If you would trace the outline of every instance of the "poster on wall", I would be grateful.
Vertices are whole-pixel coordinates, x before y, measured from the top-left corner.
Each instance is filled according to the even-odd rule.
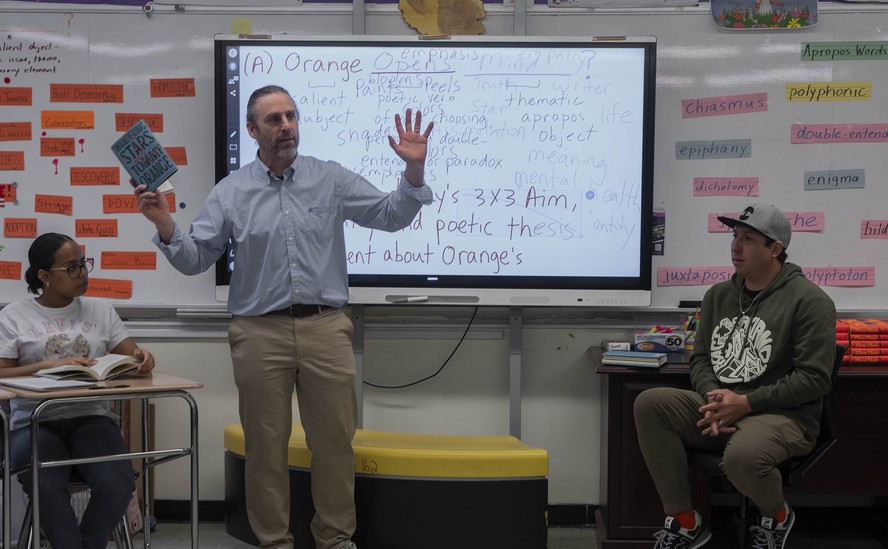
[[[817,0],[711,0],[711,13],[714,21],[721,27],[734,30],[782,29],[805,28],[816,24],[818,20],[818,8]]]

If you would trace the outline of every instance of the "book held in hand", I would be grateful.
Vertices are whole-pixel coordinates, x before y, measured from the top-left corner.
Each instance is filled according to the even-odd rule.
[[[658,368],[667,363],[667,354],[658,352],[628,351],[607,351],[602,354],[602,365],[632,366]]]
[[[170,156],[157,139],[144,120],[140,120],[111,145],[111,149],[129,174],[136,186],[144,184],[149,192],[157,190],[164,193],[173,191],[172,185],[164,184],[178,169]]]
[[[92,366],[70,365],[59,366],[38,371],[33,375],[59,380],[66,379],[75,379],[93,381],[100,381],[114,378],[137,369],[140,361],[132,356],[113,354],[109,354],[96,359],[96,363]]]

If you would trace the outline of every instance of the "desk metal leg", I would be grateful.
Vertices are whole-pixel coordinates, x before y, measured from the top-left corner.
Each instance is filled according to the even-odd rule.
[[[151,527],[150,522],[151,514],[150,501],[150,483],[149,481],[150,469],[148,465],[148,455],[141,458],[142,466],[141,476],[143,485],[143,532],[144,548],[149,549],[151,545],[150,536]],[[141,398],[141,419],[142,423],[141,434],[141,448],[143,452],[149,451],[149,431],[150,427],[149,414],[149,398]]]
[[[198,417],[196,403],[188,393],[180,395],[188,404],[190,408],[190,462],[191,484],[190,488],[191,526],[192,549],[199,549],[199,521],[198,510],[199,478],[198,443]],[[151,545],[150,538],[150,499],[149,476],[152,463],[148,462],[148,455],[142,458],[142,470],[143,492],[144,496],[143,509],[144,524],[143,528],[145,549],[149,549]],[[145,452],[149,451],[149,431],[150,427],[149,416],[149,398],[142,398],[142,448]]]
[[[31,433],[31,464],[32,490],[30,495],[30,499],[32,507],[32,531],[35,534],[31,536],[33,549],[39,549],[40,541],[40,522],[39,481],[40,464],[39,451],[39,422],[33,419],[30,425]]]
[[[198,549],[198,532],[199,520],[198,509],[199,487],[198,432],[198,419],[196,403],[190,395],[186,399],[191,409],[191,476],[191,521],[192,543],[192,549]]]
[[[188,455],[191,460],[191,507],[192,549],[198,549],[198,472],[198,418],[196,402],[189,393],[182,391],[154,392],[143,395],[122,394],[79,397],[64,397],[41,401],[32,412],[31,421],[31,455],[32,489],[31,498],[33,513],[32,531],[35,533],[32,545],[33,549],[39,549],[40,540],[39,473],[41,468],[88,463],[138,458],[142,460],[144,539],[144,549],[150,548],[150,491],[149,480],[150,470],[155,466]],[[41,462],[39,458],[39,433],[40,413],[49,406],[72,402],[86,402],[110,400],[137,399],[142,399],[142,451],[88,458]],[[161,450],[148,450],[150,424],[148,414],[150,399],[160,399],[166,397],[175,397],[184,399],[190,408],[190,447]],[[4,490],[4,494],[8,494],[8,490]]]
[[[9,457],[10,453],[9,442],[9,437],[8,418],[4,409],[0,408],[0,422],[2,422],[2,446],[0,459],[2,459],[2,480],[3,484],[2,489],[2,526],[3,530],[2,539],[2,546],[7,548],[11,546],[11,501],[10,494],[11,490],[10,481],[10,470]]]

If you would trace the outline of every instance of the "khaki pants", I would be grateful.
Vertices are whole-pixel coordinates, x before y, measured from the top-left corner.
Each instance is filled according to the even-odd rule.
[[[748,416],[737,423],[735,433],[712,437],[702,434],[702,429],[695,424],[703,417],[697,410],[706,403],[702,396],[693,391],[662,387],[646,390],[639,395],[634,404],[634,413],[640,447],[666,514],[674,514],[693,509],[688,480],[687,449],[723,452],[722,469],[735,488],[754,502],[763,516],[775,516],[784,501],[782,476],[777,466],[790,457],[809,453],[813,446],[804,440],[804,432],[797,422],[779,414],[760,414]]]
[[[339,310],[331,310],[311,317],[293,318],[286,316],[236,317],[231,323],[229,337],[235,379],[239,394],[239,410],[245,438],[246,505],[249,522],[262,547],[293,548],[293,537],[289,530],[290,507],[287,453],[292,423],[292,395],[295,387],[300,417],[312,455],[311,468],[312,498],[317,511],[311,526],[318,549],[337,549],[354,534],[356,523],[354,497],[354,458],[351,444],[356,428],[355,364],[352,344],[353,326],[350,318]]]

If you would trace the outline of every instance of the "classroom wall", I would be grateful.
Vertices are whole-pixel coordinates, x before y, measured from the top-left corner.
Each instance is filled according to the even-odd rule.
[[[702,8],[620,10],[552,9],[537,5],[516,13],[511,7],[488,5],[485,23],[488,34],[608,34],[643,34],[659,36],[656,205],[667,212],[666,256],[655,257],[655,268],[728,265],[728,236],[706,230],[706,214],[713,211],[739,211],[746,197],[692,198],[693,176],[760,176],[763,200],[777,202],[787,210],[827,212],[826,229],[794,237],[791,258],[801,263],[831,266],[875,266],[877,277],[888,260],[883,240],[861,241],[854,232],[862,217],[884,218],[885,190],[879,180],[885,169],[884,145],[789,146],[786,127],[797,120],[888,122],[884,99],[861,105],[795,106],[781,103],[783,84],[790,77],[802,80],[873,80],[873,94],[884,94],[884,65],[868,62],[809,66],[797,61],[802,40],[883,40],[887,9],[863,5],[822,6],[821,21],[817,28],[796,32],[733,33],[716,29]],[[545,447],[550,453],[550,503],[598,503],[601,377],[596,376],[583,353],[604,338],[626,336],[635,328],[646,326],[662,315],[675,318],[678,299],[700,299],[705,285],[655,287],[653,309],[612,313],[595,310],[544,313],[525,327],[523,351],[524,381],[523,437],[528,444]],[[108,9],[104,16],[78,6],[72,19],[57,5],[53,10],[28,3],[0,3],[0,29],[46,29],[64,35],[69,21],[89,25],[90,58],[119,44],[144,40],[145,53],[164,57],[165,75],[193,74],[199,83],[211,82],[212,34],[231,32],[234,19],[249,18],[256,33],[351,33],[355,24],[351,12],[310,6],[302,14],[266,15],[239,10],[198,14],[155,13],[151,19]],[[481,337],[469,339],[440,376],[411,390],[365,390],[365,426],[374,429],[463,434],[503,434],[508,432],[508,323],[494,310]],[[163,322],[130,323],[137,338],[156,353],[161,369],[204,381],[206,387],[194,393],[200,407],[200,467],[202,500],[222,500],[222,427],[237,420],[236,397],[223,327],[194,325],[183,319],[180,328],[162,327]],[[370,318],[364,370],[368,380],[407,381],[439,364],[457,341],[452,334],[468,316],[466,308],[442,316],[432,309],[401,324],[385,311]],[[767,91],[773,111],[696,121],[680,118],[681,99]],[[676,140],[752,138],[756,153],[749,161],[676,161]],[[188,185],[209,189],[211,158],[212,108],[203,101],[187,107],[201,119],[182,142],[193,149]],[[803,191],[798,184],[800,171],[839,168],[864,166],[870,179],[865,190]],[[888,299],[882,280],[872,288],[828,287],[842,309],[880,315]],[[368,7],[360,20],[367,34],[412,34],[394,5]],[[184,499],[185,464],[167,464],[157,478],[158,499]],[[172,404],[158,409],[159,443],[184,434],[180,413]],[[199,198],[195,195],[177,215],[187,224]],[[161,36],[181,42],[182,52],[170,52]],[[114,62],[121,72],[135,62],[125,56]],[[432,327],[417,337],[410,326],[422,323]],[[192,66],[194,56],[206,56],[206,64]],[[774,118],[781,120],[776,130],[767,124]],[[133,81],[144,81],[146,75],[131,74]],[[109,40],[92,39],[107,32]],[[53,221],[64,228],[69,220]]]
[[[664,254],[654,256],[652,306],[674,308],[682,300],[699,299],[707,285],[731,274],[725,228],[711,221],[718,213],[737,214],[752,201],[773,202],[792,215],[795,233],[789,252],[834,299],[840,309],[863,310],[888,308],[888,225],[883,204],[888,203],[888,189],[879,182],[886,169],[885,145],[888,140],[888,77],[883,54],[812,61],[802,57],[804,46],[849,41],[881,45],[887,7],[867,4],[822,4],[819,23],[807,29],[745,32],[720,29],[703,7],[621,11],[531,6],[521,18],[507,6],[487,5],[486,34],[550,36],[623,34],[656,37],[658,45],[654,180],[654,207],[665,214]],[[137,212],[105,212],[103,196],[129,193],[125,184],[70,187],[69,169],[87,166],[117,166],[108,146],[119,134],[115,126],[119,113],[145,113],[162,116],[166,127],[159,135],[165,146],[184,148],[188,159],[174,178],[176,219],[184,225],[192,219],[213,182],[212,36],[229,33],[241,25],[261,34],[351,34],[356,21],[344,6],[311,5],[281,9],[280,16],[231,7],[187,6],[180,11],[158,7],[148,16],[133,8],[62,11],[43,3],[4,2],[4,44],[51,44],[58,72],[14,75],[13,84],[33,87],[35,111],[84,108],[95,112],[96,130],[72,133],[84,141],[73,156],[40,155],[41,124],[35,117],[31,139],[0,142],[0,151],[25,151],[26,171],[0,169],[0,185],[17,184],[18,204],[7,204],[4,216],[37,219],[36,231],[77,232],[78,221],[110,218],[118,223],[113,236],[84,232],[87,253],[101,258],[103,252],[156,252],[149,242],[150,228]],[[102,262],[93,276],[123,308],[144,305],[171,308],[217,306],[212,270],[193,278],[177,274],[160,257],[155,269],[112,268]],[[122,104],[51,102],[49,84],[122,84],[125,94]],[[361,22],[366,34],[413,35],[394,4],[366,5]],[[853,142],[792,142],[799,131],[817,125],[871,127],[879,136]],[[816,101],[788,100],[790,82],[803,86],[828,83],[867,90],[863,97]],[[683,104],[724,98],[751,100],[756,106],[710,116],[685,116]],[[148,79],[194,78],[195,94],[189,97],[156,97],[148,93]],[[748,154],[734,158],[691,157],[684,153],[696,143],[741,143]],[[72,196],[71,213],[34,212],[37,194]],[[22,289],[11,265],[0,263],[0,304],[14,299]],[[1,262],[23,256],[30,238],[4,236]],[[706,193],[697,190],[701,184],[736,182],[732,189]],[[114,282],[131,282],[131,293],[122,295]],[[826,184],[805,187],[811,176],[825,178]],[[46,131],[48,137],[73,135],[58,129]],[[20,107],[9,107],[15,121],[21,120]],[[851,173],[853,181],[836,182],[837,177]],[[877,232],[864,238],[864,224]],[[754,192],[741,187],[754,180]]]
[[[599,447],[601,420],[599,406],[602,383],[587,355],[587,347],[597,346],[602,338],[628,337],[636,325],[633,318],[609,318],[590,323],[586,321],[571,326],[537,323],[523,329],[522,362],[522,441],[532,446],[546,448],[549,453],[549,502],[554,503],[598,503],[600,456]],[[364,387],[364,427],[368,429],[448,435],[509,434],[509,382],[508,323],[489,318],[472,327],[470,335],[438,376],[412,388],[393,390]],[[200,495],[202,500],[224,500],[222,431],[226,425],[238,422],[236,395],[227,343],[223,338],[179,339],[157,339],[140,337],[140,342],[156,355],[159,367],[187,378],[203,380],[205,387],[192,393],[200,410]],[[365,341],[364,379],[377,384],[397,386],[435,373],[456,345],[466,325],[448,321],[430,323],[420,338],[407,324],[383,322],[370,329]],[[183,405],[172,401],[156,409],[158,446],[186,442],[189,428],[181,420],[187,412]],[[187,462],[164,464],[156,478],[157,499],[187,499]],[[472,310],[468,308],[458,314],[467,322]]]

